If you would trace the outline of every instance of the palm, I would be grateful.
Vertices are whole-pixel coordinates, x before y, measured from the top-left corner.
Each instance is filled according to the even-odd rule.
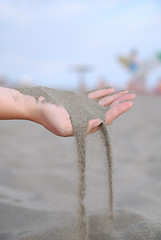
[[[112,121],[125,112],[129,110],[132,106],[133,105],[132,100],[134,99],[135,95],[131,93],[128,93],[128,91],[122,91],[118,93],[108,96],[109,94],[114,93],[114,89],[102,89],[95,91],[88,94],[88,97],[92,99],[98,99],[98,103],[103,106],[110,106],[110,108],[106,113],[105,117],[105,121],[107,125],[111,123]],[[73,134],[73,129],[71,124],[70,117],[68,113],[65,108],[61,106],[57,106],[53,104],[47,103],[46,103],[41,106],[42,107],[42,111],[41,124],[54,134],[65,137],[74,135]],[[98,130],[100,123],[98,119],[93,119],[89,121],[87,132],[91,133]],[[129,100],[131,101],[126,101]]]

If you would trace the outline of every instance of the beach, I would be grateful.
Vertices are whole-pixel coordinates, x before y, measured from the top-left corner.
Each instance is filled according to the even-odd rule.
[[[74,137],[66,138],[58,137],[54,135],[41,126],[32,122],[19,120],[12,121],[0,121],[0,229],[0,240],[15,239],[67,239],[71,239],[74,235],[77,221],[77,208],[78,202],[77,193],[78,179],[76,143]],[[113,170],[114,192],[114,209],[125,209],[120,211],[131,211],[133,215],[138,214],[146,219],[150,219],[150,226],[152,221],[156,227],[160,232],[161,222],[161,113],[160,109],[161,103],[161,96],[137,96],[133,108],[128,112],[117,119],[109,128],[112,144],[114,165]],[[99,132],[90,135],[88,138],[87,151],[87,186],[86,207],[89,218],[89,228],[91,219],[92,225],[91,229],[94,229],[93,224],[95,221],[108,228],[108,223],[107,218],[103,214],[108,215],[108,195],[106,170],[104,166],[105,157],[105,152]],[[97,232],[94,237],[91,232],[90,237],[91,240],[96,239]],[[157,237],[152,239],[161,239],[161,235],[157,233]],[[108,239],[120,239],[114,236]],[[119,212],[116,210],[116,219]],[[37,234],[41,233],[41,237]]]

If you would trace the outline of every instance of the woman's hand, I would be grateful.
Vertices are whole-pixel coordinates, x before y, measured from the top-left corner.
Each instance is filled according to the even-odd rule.
[[[40,110],[39,113],[38,118],[35,119],[35,122],[37,122],[42,125],[50,131],[56,135],[65,137],[72,136],[74,132],[73,133],[73,128],[71,124],[70,117],[68,113],[64,107],[55,105],[50,103],[42,103],[40,102],[44,99],[42,98],[43,99],[39,99],[39,106]],[[98,90],[88,93],[88,97],[95,100],[97,99],[98,103],[99,104],[103,106],[109,106],[110,108],[106,113],[105,117],[105,121],[107,125],[109,124],[118,117],[122,114],[129,110],[133,105],[133,101],[136,95],[127,91],[122,91],[115,93],[114,89],[110,88],[108,89],[102,89]],[[90,120],[88,125],[87,132],[90,133],[94,132],[98,130],[101,123],[99,119],[93,119],[91,120]]]
[[[71,124],[70,117],[68,113],[64,107],[49,103],[43,101],[45,97],[39,97],[38,102],[35,99],[35,98],[29,95],[25,95],[14,89],[4,88],[0,87],[0,119],[21,119],[33,121],[42,125],[47,129],[56,135],[65,137],[74,135],[73,128]],[[97,100],[98,104],[105,106],[109,106],[110,108],[105,115],[105,121],[108,126],[111,122],[125,112],[129,110],[133,105],[133,101],[135,97],[135,94],[129,93],[126,91],[122,91],[115,93],[114,89],[111,88],[107,89],[102,89],[88,93],[88,97],[92,99]],[[91,119],[88,125],[87,132],[90,133],[97,131],[101,123],[99,119]]]

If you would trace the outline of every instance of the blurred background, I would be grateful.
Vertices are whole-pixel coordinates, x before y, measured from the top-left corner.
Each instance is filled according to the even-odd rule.
[[[136,93],[135,105],[132,109],[115,120],[110,130],[114,162],[114,190],[115,208],[130,209],[151,218],[158,219],[161,223],[161,110],[161,59],[161,0],[85,0],[0,0],[0,86],[13,87],[42,85],[62,89],[80,90],[84,91],[102,87],[111,86],[117,89],[129,89]],[[1,120],[0,125],[0,237],[7,233],[19,234],[23,232],[29,234],[31,230],[40,232],[47,227],[53,225],[57,215],[52,213],[50,217],[50,211],[69,211],[74,212],[74,203],[77,207],[76,195],[77,191],[77,155],[73,138],[61,138],[54,135],[38,124],[28,121],[17,120],[13,121]],[[88,140],[87,169],[87,210],[92,211],[107,208],[107,197],[104,167],[104,148],[98,133],[90,135]]]
[[[101,87],[112,86],[118,89],[127,88],[133,91],[141,93],[156,93],[161,94],[161,0],[105,0],[98,1],[82,0],[57,0],[53,1],[49,0],[0,0],[0,86],[27,86],[40,85],[63,89],[75,89],[88,90]]]

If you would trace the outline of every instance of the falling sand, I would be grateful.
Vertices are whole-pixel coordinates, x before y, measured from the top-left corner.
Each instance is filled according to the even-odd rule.
[[[107,107],[103,107],[98,104],[95,100],[89,99],[86,94],[67,91],[62,91],[44,87],[35,87],[31,88],[22,88],[16,89],[20,92],[26,95],[30,95],[34,97],[38,101],[40,97],[44,97],[43,102],[48,102],[65,107],[70,116],[72,125],[74,130],[74,134],[76,138],[78,155],[78,160],[79,182],[79,188],[78,192],[79,196],[79,228],[80,240],[88,240],[88,224],[87,220],[85,203],[86,189],[86,144],[87,128],[89,120],[98,118],[102,122],[100,126],[107,154],[108,183],[109,184],[108,188],[109,196],[109,209],[111,218],[113,218],[113,194],[112,171],[112,161],[111,146],[110,141],[109,134],[106,127],[105,120],[105,112],[107,111]]]
[[[99,106],[97,102],[88,98],[86,94],[62,91],[43,87],[34,87],[32,88],[28,88],[16,89],[20,92],[26,95],[31,95],[38,101],[40,96],[44,98],[43,102],[64,106],[70,116],[76,138],[78,154],[78,175],[79,173],[77,196],[78,200],[76,209],[75,210],[72,204],[72,211],[66,211],[58,209],[51,211],[46,211],[42,208],[38,209],[32,205],[29,209],[26,205],[16,205],[3,203],[3,200],[0,204],[1,221],[0,222],[0,239],[5,240],[89,240],[157,240],[161,240],[161,224],[145,217],[137,213],[127,210],[117,210],[113,211],[113,198],[112,175],[112,162],[110,140],[104,121],[105,112],[109,109]],[[88,121],[95,118],[99,118],[102,122],[100,126],[100,130],[107,154],[106,166],[108,177],[108,186],[109,210],[105,209],[87,213],[85,204],[86,194],[86,133]],[[68,188],[68,193],[63,193],[63,198],[72,200],[74,198],[68,198],[68,194],[75,196],[73,193],[73,187],[70,191]],[[56,189],[59,190],[59,185],[57,181],[54,183],[58,185]],[[62,185],[63,192],[67,186]],[[41,185],[40,187],[42,188],[47,185]],[[61,198],[57,200],[62,201],[62,196]],[[42,180],[40,184],[44,184]],[[54,197],[57,196],[56,191]],[[31,205],[34,203],[31,200]],[[60,178],[64,176],[61,174]]]

